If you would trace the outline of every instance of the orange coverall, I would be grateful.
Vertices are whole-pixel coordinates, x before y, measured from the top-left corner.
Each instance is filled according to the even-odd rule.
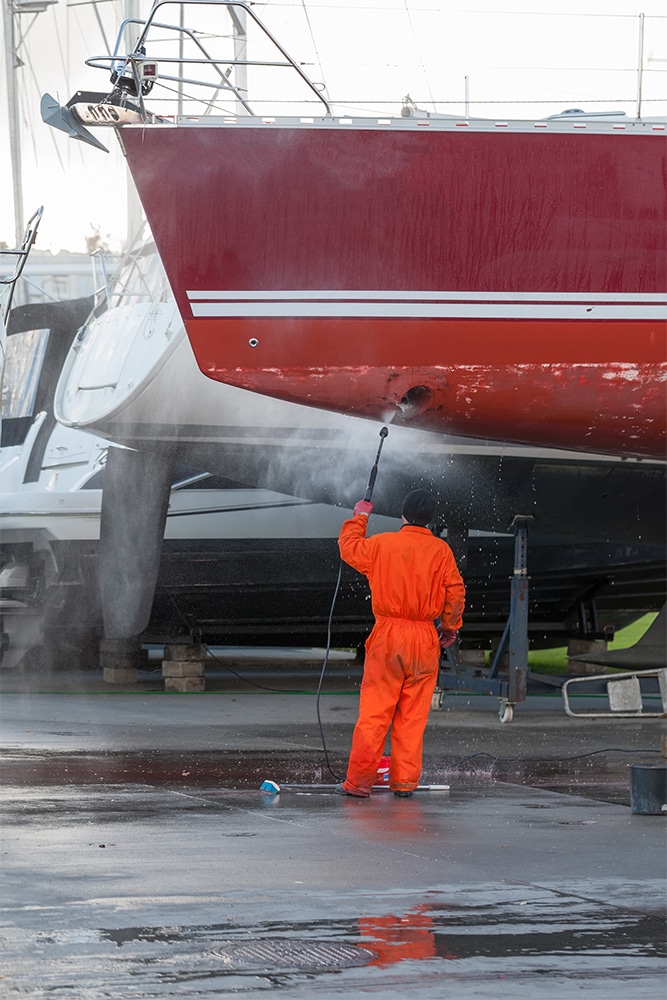
[[[450,547],[427,528],[409,524],[394,532],[385,532],[366,538],[367,516],[359,515],[343,523],[339,537],[339,550],[343,560],[369,579],[375,625],[367,641],[358,720],[355,727],[344,790],[364,796],[371,793],[388,731],[391,725],[391,758],[389,785],[393,791],[409,791],[417,787],[421,773],[423,736],[437,679],[441,646],[433,621],[440,616],[443,627],[457,631],[461,627],[465,598],[465,588]]]

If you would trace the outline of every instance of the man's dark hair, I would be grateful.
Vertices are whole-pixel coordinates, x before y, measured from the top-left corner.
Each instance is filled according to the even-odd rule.
[[[402,513],[403,517],[411,524],[419,526],[425,526],[434,520],[436,511],[436,500],[432,493],[424,489],[418,489],[410,493],[406,496],[403,504]]]

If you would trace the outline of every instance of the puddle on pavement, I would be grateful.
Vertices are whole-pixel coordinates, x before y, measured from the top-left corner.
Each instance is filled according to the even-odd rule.
[[[121,948],[134,943],[185,945],[195,944],[232,967],[236,964],[250,968],[317,967],[332,969],[345,966],[352,955],[348,948],[338,951],[348,959],[334,959],[336,942],[365,950],[364,962],[356,960],[354,964],[389,965],[407,958],[420,959],[439,957],[449,960],[486,957],[594,954],[613,956],[667,957],[666,921],[661,914],[621,910],[582,900],[546,900],[468,907],[448,904],[419,906],[401,915],[362,916],[355,920],[295,922],[274,921],[265,926],[235,928],[228,923],[176,928],[154,927],[134,927],[99,930],[100,938]],[[331,946],[331,962],[323,961],[324,945]],[[253,959],[251,945],[257,948],[257,960]]]
[[[330,754],[329,759],[336,778],[330,773],[320,752],[302,751],[276,753],[272,752],[214,750],[210,751],[73,752],[5,751],[0,762],[0,773],[5,784],[69,786],[99,784],[133,785],[138,784],[168,787],[255,789],[268,777],[280,784],[329,785],[345,773],[346,758]],[[625,806],[629,805],[628,762],[643,762],[639,757],[608,755],[573,761],[506,761],[493,759],[459,763],[443,759],[432,762],[421,778],[424,783],[448,783],[452,781],[496,781],[539,788]]]
[[[306,986],[322,976],[337,974],[339,990],[372,988],[380,982],[397,983],[409,968],[414,976],[415,964],[441,976],[451,975],[460,965],[466,974],[481,979],[521,973],[540,980],[548,969],[567,969],[566,976],[659,980],[664,971],[665,923],[659,915],[625,910],[573,897],[555,897],[472,905],[430,902],[401,913],[361,916],[356,919],[305,921],[273,920],[251,926],[227,922],[185,926],[139,926],[35,933],[34,940],[21,942],[41,958],[40,987],[49,995],[64,995],[65,983],[80,984],[95,971],[104,981],[103,992],[96,991],[93,980],[87,979],[85,996],[128,996],[122,990],[130,988],[132,996],[182,996],[185,989],[189,996],[254,992],[265,988]],[[69,966],[75,978],[67,980]]]

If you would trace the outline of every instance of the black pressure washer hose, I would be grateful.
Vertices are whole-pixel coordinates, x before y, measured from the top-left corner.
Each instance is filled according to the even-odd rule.
[[[331,629],[335,605],[341,581],[342,574],[343,560],[339,558],[339,568],[330,610],[327,629],[327,641],[323,663],[317,690],[316,705],[317,716],[327,768],[337,782],[344,778],[336,774],[333,770],[330,763],[320,713],[320,694],[331,648]],[[380,441],[374,463],[370,471],[367,487],[363,499],[370,502],[375,484],[381,452],[383,447],[384,441],[388,435],[388,428],[384,425],[379,432]]]

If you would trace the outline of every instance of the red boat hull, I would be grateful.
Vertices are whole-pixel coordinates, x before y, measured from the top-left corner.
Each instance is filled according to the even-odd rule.
[[[337,123],[202,122],[123,128],[118,132],[201,371],[214,379],[293,401],[385,420],[392,415],[421,427],[474,436],[595,451],[664,457],[667,371],[665,292],[667,285],[666,141],[664,128],[564,127],[476,128],[472,125],[423,128],[386,123],[367,128]]]

